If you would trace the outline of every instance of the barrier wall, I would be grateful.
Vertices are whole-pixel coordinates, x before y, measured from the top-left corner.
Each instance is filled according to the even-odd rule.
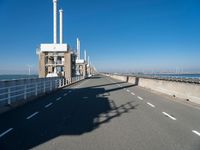
[[[192,102],[200,104],[200,83],[193,83],[177,81],[175,80],[173,81],[161,79],[156,79],[150,78],[138,77],[114,75],[107,75],[113,78],[118,80],[125,81],[124,79],[126,78],[128,83],[134,84],[139,86],[153,90],[159,92],[173,96],[187,100],[191,101]]]

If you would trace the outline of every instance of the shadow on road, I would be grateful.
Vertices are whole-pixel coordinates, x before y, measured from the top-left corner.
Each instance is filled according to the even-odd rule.
[[[119,90],[120,88],[113,89],[107,90],[99,86],[91,87],[77,89],[73,89],[72,93],[69,94],[65,97],[61,101],[56,103],[53,107],[48,110],[44,110],[43,112],[33,119],[26,122],[24,129],[20,129],[14,134],[10,140],[6,141],[0,142],[1,149],[28,149],[33,148],[48,141],[60,136],[70,135],[77,136],[81,135],[85,133],[91,132],[97,128],[102,124],[107,123],[116,117],[119,117],[124,114],[129,112],[131,110],[136,109],[137,105],[134,105],[132,101],[125,103],[121,105],[116,105],[114,101],[109,98],[109,93],[115,90]],[[62,93],[67,93],[68,89],[63,89]]]

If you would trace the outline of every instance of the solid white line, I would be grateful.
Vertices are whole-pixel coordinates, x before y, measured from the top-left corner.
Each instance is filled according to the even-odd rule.
[[[156,106],[152,104],[150,104],[152,103],[147,102],[148,105],[154,108]]]
[[[164,115],[172,119],[172,120],[176,120],[176,118],[172,116],[165,112],[162,112]]]
[[[46,105],[45,104],[45,108],[47,108],[53,104],[54,103],[50,103]]]
[[[26,119],[30,119],[39,113],[40,112],[36,112],[34,113],[26,118]]]
[[[14,129],[12,128],[10,128],[4,132],[0,134],[0,138],[7,134],[8,133]]]
[[[143,100],[143,98],[139,96],[137,96],[138,99]]]
[[[132,92],[131,94],[134,95],[136,94]]]
[[[198,135],[199,136],[200,136],[200,132],[196,131],[197,130],[192,130],[192,132]]]
[[[60,97],[55,100],[57,101],[61,100],[61,98],[63,97]]]

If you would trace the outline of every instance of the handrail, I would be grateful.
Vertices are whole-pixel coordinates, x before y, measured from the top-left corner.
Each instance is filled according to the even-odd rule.
[[[82,76],[77,76],[75,77],[70,78],[72,79],[58,78],[40,78],[32,80],[33,79],[26,79],[21,83],[19,82],[23,80],[13,80],[7,81],[6,80],[4,84],[2,80],[1,83],[2,84],[4,85],[4,87],[0,87],[0,107],[5,105],[5,103],[9,105],[16,101],[26,100],[31,97],[36,97],[39,95],[47,93],[45,92],[50,92],[63,87],[67,85],[71,82],[72,83],[80,80],[85,78]],[[13,85],[13,84],[17,84],[18,85]]]

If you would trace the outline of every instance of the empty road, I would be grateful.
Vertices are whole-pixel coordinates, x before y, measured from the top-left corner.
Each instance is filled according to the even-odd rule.
[[[173,98],[160,94],[151,92],[143,88],[106,77],[101,75],[98,75],[77,83],[71,87],[67,87],[61,90],[38,99],[4,114],[0,115],[0,150],[10,150],[15,149],[20,150],[27,149],[50,150],[200,150],[200,107],[178,102]]]

